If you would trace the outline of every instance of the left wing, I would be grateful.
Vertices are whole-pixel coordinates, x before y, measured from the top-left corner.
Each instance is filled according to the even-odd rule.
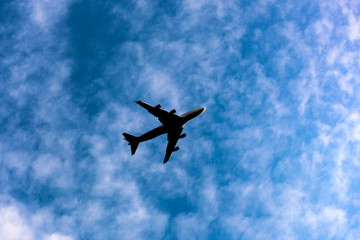
[[[144,102],[140,101],[134,101],[138,104],[144,108],[150,113],[159,119],[160,122],[167,127],[170,125],[174,125],[173,123],[177,121],[177,120],[181,118],[173,113],[175,113],[175,110],[168,112],[162,109],[160,104],[154,107]]]

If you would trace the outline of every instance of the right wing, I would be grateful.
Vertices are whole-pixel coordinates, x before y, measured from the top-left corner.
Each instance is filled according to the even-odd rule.
[[[176,129],[172,129],[172,130],[168,132],[168,146],[167,144],[166,154],[164,159],[163,164],[167,162],[169,159],[172,153],[172,152],[180,150],[179,149],[179,147],[176,147],[176,145],[179,139],[183,137],[184,136],[180,136],[181,132],[182,132],[183,128],[178,128]]]
[[[176,144],[178,140],[179,139],[174,138],[176,139],[173,139],[169,141],[167,146],[166,153],[163,163],[164,164],[168,161],[172,153],[173,152],[178,150],[180,148],[175,148]]]

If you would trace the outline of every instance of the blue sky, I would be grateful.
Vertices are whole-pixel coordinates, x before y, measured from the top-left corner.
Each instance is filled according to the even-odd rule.
[[[12,0],[0,2],[1,61],[0,114],[0,237],[3,240],[145,239],[360,239],[360,94],[360,3],[356,1],[281,1],[271,0],[249,1],[92,1],[70,0],[58,1],[36,0],[26,1]],[[167,164],[162,164],[166,146],[165,135],[140,145],[136,154],[131,156],[129,147],[122,139],[123,132],[139,135],[159,125],[156,119],[136,104],[133,100],[142,100],[153,105],[160,104],[167,110],[175,109],[181,114],[196,107],[206,107],[204,114],[185,126],[186,138],[179,140],[180,151],[174,153]]]

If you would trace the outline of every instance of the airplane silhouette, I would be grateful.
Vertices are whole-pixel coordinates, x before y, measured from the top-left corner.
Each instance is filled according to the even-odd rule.
[[[124,139],[131,147],[131,151],[132,155],[134,155],[140,142],[143,142],[154,138],[160,135],[167,133],[168,141],[165,158],[164,159],[163,164],[167,162],[171,156],[172,152],[178,151],[180,149],[177,145],[178,139],[186,137],[186,134],[182,132],[184,125],[189,121],[197,117],[205,111],[206,107],[194,109],[180,116],[176,115],[176,110],[174,109],[169,112],[162,109],[160,104],[156,105],[155,107],[141,101],[134,101],[138,104],[144,108],[153,115],[158,118],[162,125],[140,136],[133,136],[127,133],[123,133]]]

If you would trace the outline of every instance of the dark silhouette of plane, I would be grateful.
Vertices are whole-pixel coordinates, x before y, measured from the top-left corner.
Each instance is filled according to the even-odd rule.
[[[143,142],[154,138],[160,135],[167,133],[168,141],[165,158],[164,159],[163,164],[167,162],[171,156],[172,152],[178,151],[180,148],[176,146],[178,139],[186,137],[186,134],[182,132],[184,125],[190,120],[198,116],[205,111],[206,107],[194,109],[180,116],[175,114],[176,110],[174,109],[169,112],[162,109],[160,104],[156,105],[155,107],[141,101],[134,101],[138,104],[144,108],[153,115],[158,118],[162,125],[140,136],[136,137],[126,133],[123,133],[124,138],[128,143],[131,147],[131,151],[132,155],[134,155],[140,142]]]

